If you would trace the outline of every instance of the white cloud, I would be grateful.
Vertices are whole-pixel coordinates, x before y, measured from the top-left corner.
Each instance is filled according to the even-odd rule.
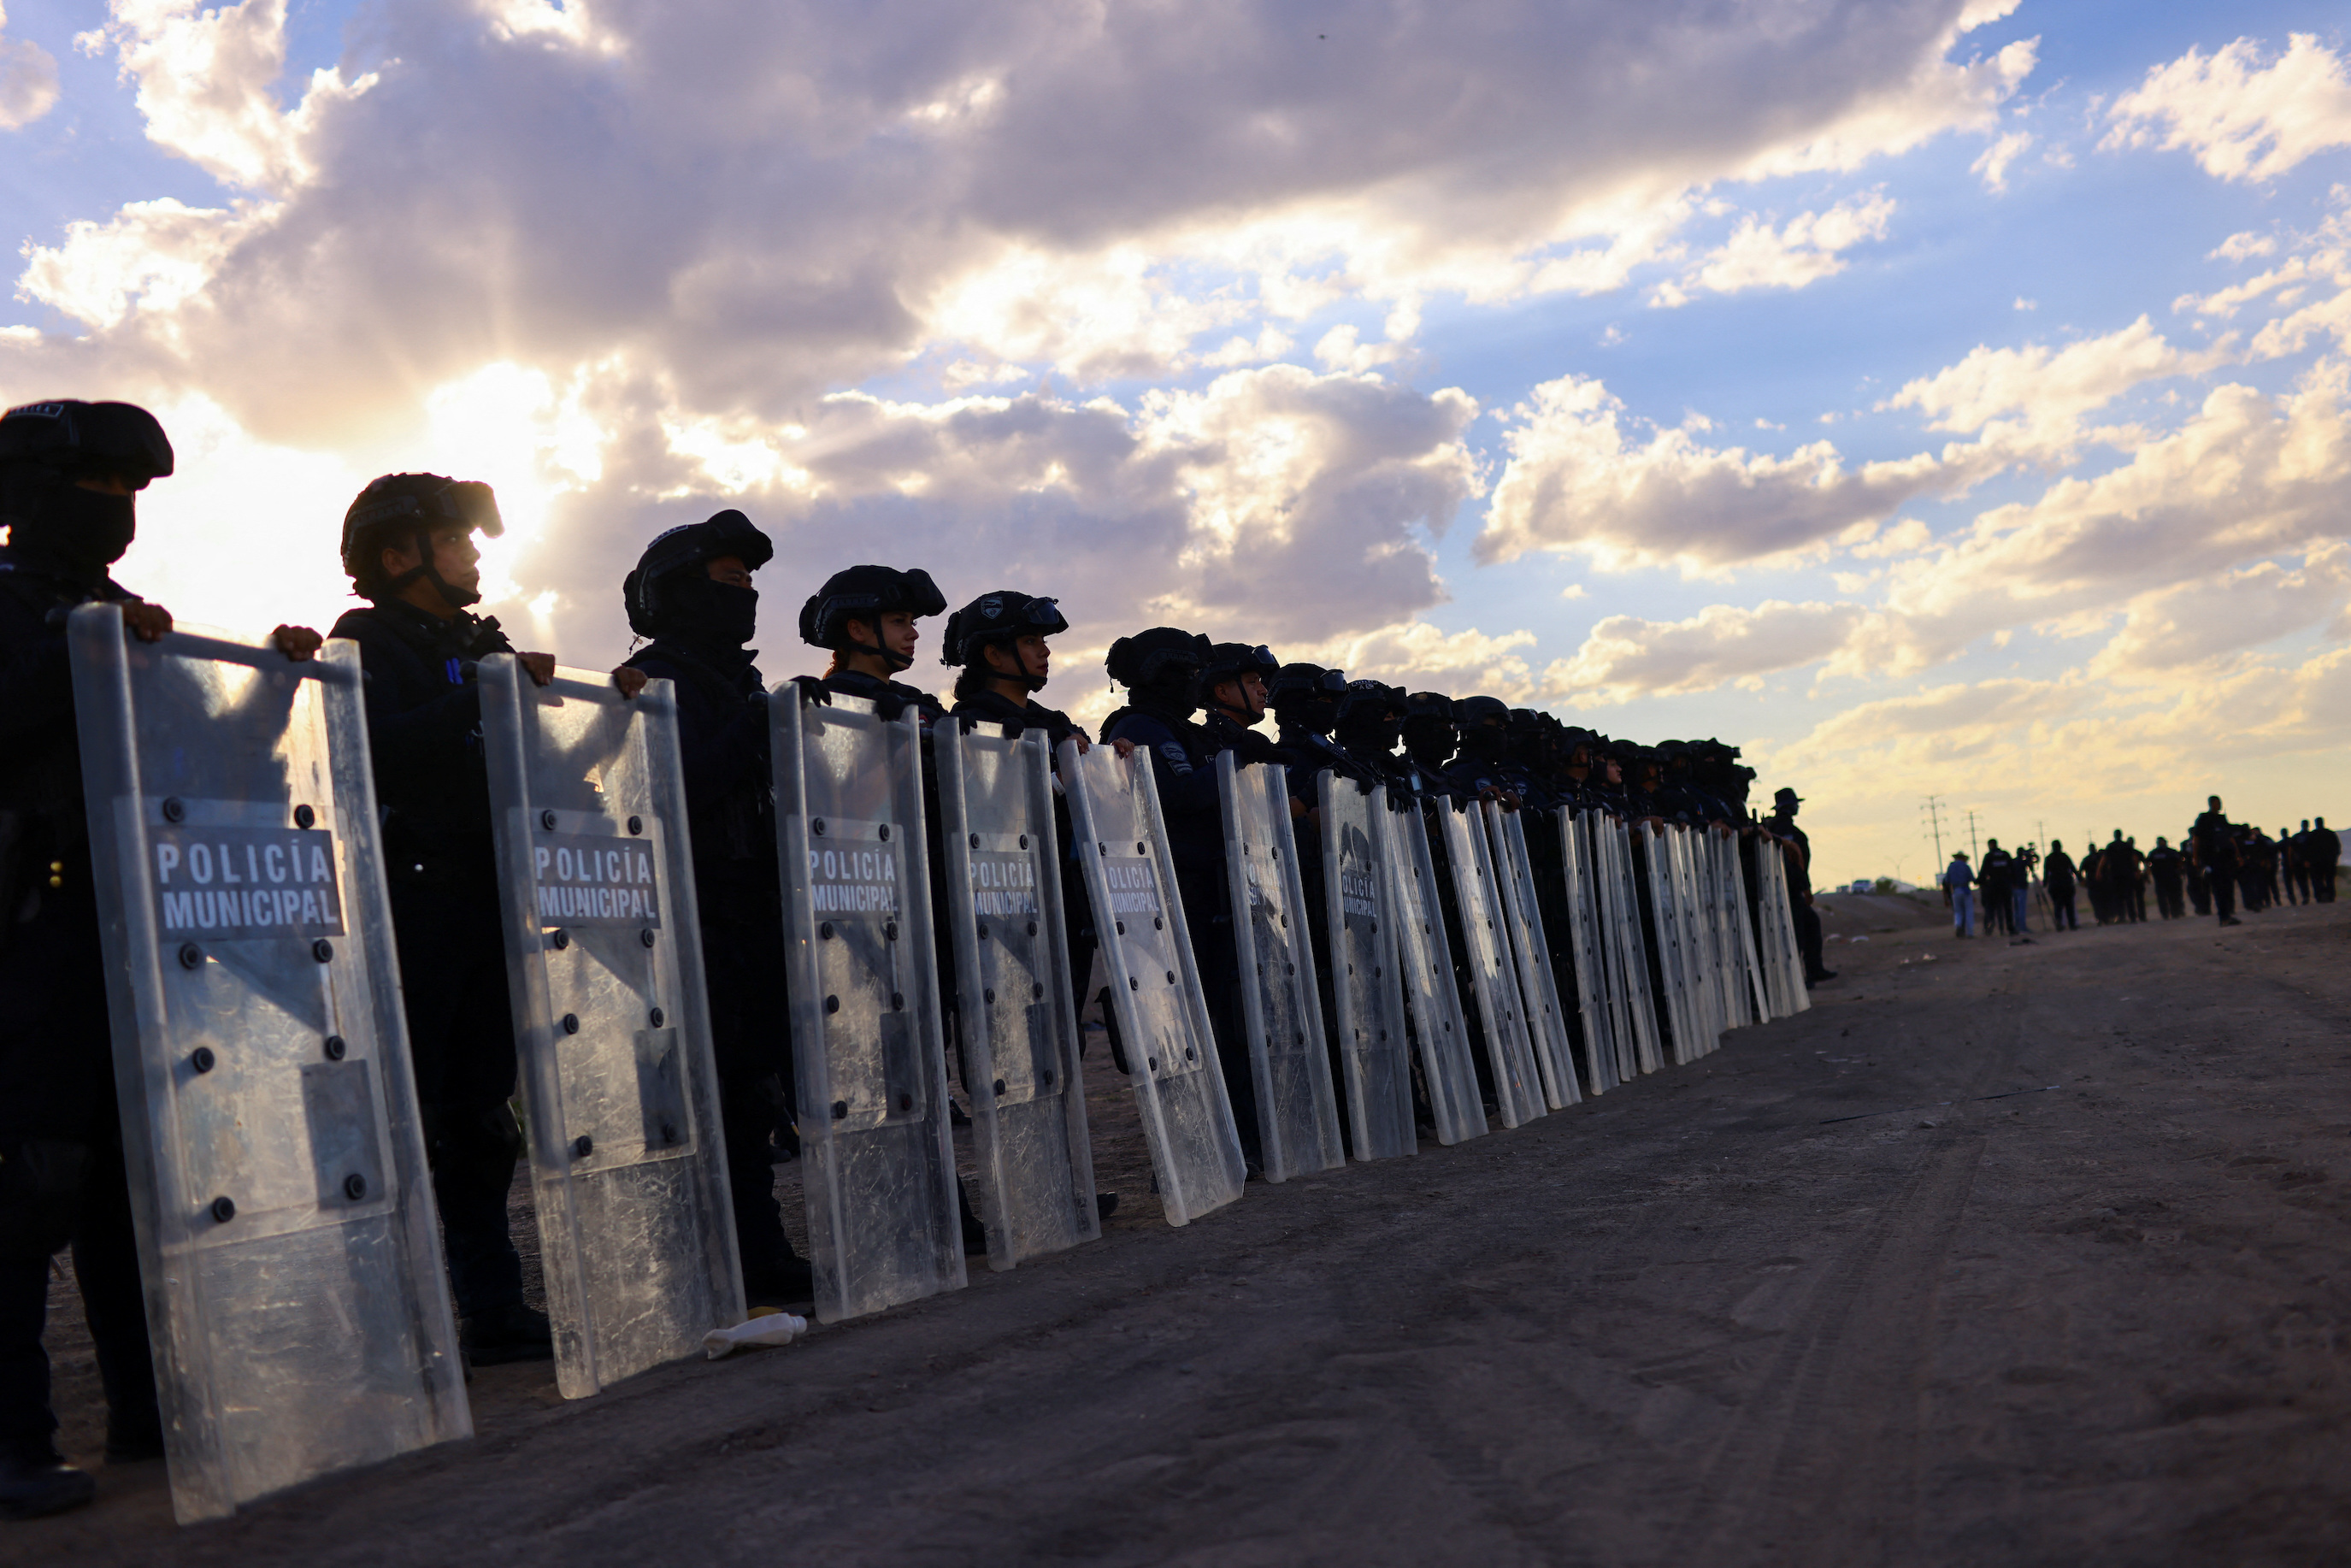
[[[1977,639],[2003,629],[2034,625],[2074,635],[2099,630],[2113,612],[2138,596],[2203,580],[2337,536],[2351,507],[2351,421],[2346,417],[2346,371],[2340,362],[2315,365],[2294,391],[2275,399],[2237,383],[2217,387],[2177,430],[2137,439],[2126,464],[2089,478],[2061,477],[2034,500],[1991,508],[1946,546],[1891,565],[1883,608],[1865,617],[1827,668],[1833,673],[1867,679],[1917,671],[1955,655]]]
[[[2225,346],[2192,352],[2174,348],[2142,316],[2126,328],[2056,350],[2039,344],[1996,350],[1979,345],[1959,363],[1905,384],[1883,407],[1917,409],[1928,417],[1932,428],[1951,432],[1995,434],[2019,446],[2043,453],[2064,451],[2082,436],[2080,419],[2149,380],[2203,373],[2229,360]]]
[[[1881,193],[1841,203],[1823,213],[1806,212],[1777,227],[1751,214],[1743,217],[1728,241],[1701,258],[1677,281],[1660,285],[1652,296],[1654,304],[1677,307],[1699,292],[1728,294],[1760,288],[1798,289],[1843,271],[1847,264],[1840,254],[1865,241],[1883,239],[1896,204]]]
[[[18,280],[18,297],[37,300],[95,329],[111,328],[135,308],[167,317],[200,294],[217,266],[252,221],[250,215],[222,209],[191,208],[174,199],[126,204],[105,225],[83,219],[68,224],[65,242],[56,246],[26,246],[27,266]]]
[[[2351,547],[2337,539],[2310,548],[2296,570],[2271,560],[2143,596],[2131,602],[2123,627],[2091,663],[2089,672],[2099,676],[2177,681],[2179,673],[2218,657],[2257,646],[2336,617],[2351,596]]]
[[[1795,603],[1773,600],[1750,609],[1716,604],[1686,620],[1656,622],[1625,614],[1606,617],[1596,624],[1573,657],[1553,662],[1542,674],[1540,693],[1546,699],[1615,705],[1640,697],[1702,692],[1729,682],[1756,686],[1765,674],[1824,660],[1842,645],[1864,614],[1851,604]]]
[[[2273,254],[2277,247],[2275,235],[2255,234],[2250,230],[2232,234],[2208,255],[2207,259],[2222,259],[2240,261]]]
[[[1980,175],[1987,190],[1998,193],[2007,190],[2007,171],[2033,144],[2034,139],[2031,133],[2020,131],[2004,133],[1970,165],[1970,172]]]
[[[1307,655],[1357,678],[1376,679],[1414,689],[1431,689],[1455,695],[1489,695],[1516,704],[1531,699],[1535,687],[1524,652],[1537,641],[1533,632],[1522,629],[1493,636],[1473,629],[1448,634],[1425,622],[1416,620],[1330,645]]]
[[[2294,34],[2284,55],[2264,65],[2257,41],[2241,37],[2208,57],[2193,47],[2181,58],[2151,69],[2140,87],[2116,99],[2107,114],[2112,126],[2101,147],[2147,146],[2191,150],[2207,173],[2226,180],[2267,180],[2282,174],[2314,154],[2351,143],[2351,78],[2346,78],[2345,60],[2309,34]]]
[[[1669,562],[1701,570],[1816,547],[1855,527],[1878,523],[1916,497],[1959,492],[2004,465],[2005,459],[1982,448],[1950,446],[1944,453],[1847,466],[1833,444],[1818,441],[1783,456],[1703,445],[1687,430],[1659,430],[1643,443],[1624,429],[1623,406],[1600,382],[1570,376],[1538,387],[1505,435],[1510,456],[1475,549],[1481,562],[1507,561],[1533,549],[1577,549],[1610,565]]]
[[[42,47],[28,39],[9,39],[0,33],[0,131],[16,131],[40,120],[55,104],[60,95],[57,62]],[[0,29],[5,29],[6,21],[5,8],[0,8]]]

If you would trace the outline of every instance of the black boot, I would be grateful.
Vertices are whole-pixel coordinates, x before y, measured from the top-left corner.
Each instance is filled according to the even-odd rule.
[[[95,1494],[95,1481],[88,1473],[66,1463],[46,1438],[0,1457],[0,1519],[25,1520],[53,1514],[89,1504]]]
[[[488,1365],[553,1359],[554,1353],[551,1331],[547,1315],[519,1302],[466,1318],[460,1335],[461,1348],[473,1365]]]

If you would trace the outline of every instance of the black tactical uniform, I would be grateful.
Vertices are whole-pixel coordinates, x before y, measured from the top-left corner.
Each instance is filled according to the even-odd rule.
[[[952,715],[957,721],[995,723],[1019,734],[1037,727],[1045,730],[1058,773],[1060,747],[1073,738],[1091,744],[1091,737],[1065,714],[1039,703],[1033,694],[1046,684],[1046,677],[1032,674],[1018,644],[1022,636],[1051,637],[1068,630],[1068,624],[1052,599],[1001,591],[982,597],[950,617],[943,640],[941,663],[960,667]],[[1098,944],[1081,865],[1074,852],[1072,823],[1065,794],[1055,793],[1053,808],[1071,995],[1083,1009]],[[989,665],[985,650],[991,643],[1002,644],[1024,673],[1015,677],[999,674]],[[988,684],[991,675],[1025,684],[1030,693],[1018,703]]]
[[[810,1266],[795,1253],[782,1223],[768,1149],[770,1130],[791,1114],[794,1086],[766,688],[747,643],[756,628],[757,590],[711,579],[708,563],[731,557],[754,572],[772,559],[770,540],[737,510],[659,535],[623,585],[631,629],[653,640],[626,662],[650,677],[673,682],[695,883],[698,920],[734,1220],[747,1294],[754,1301],[782,1302],[807,1299],[813,1286]]]
[[[66,614],[79,603],[133,600],[107,572],[132,538],[134,501],[78,488],[78,478],[112,477],[135,486],[172,473],[171,446],[152,417],[129,404],[58,402],[11,410],[0,422],[0,517],[12,530],[0,554],[0,1519],[51,1512],[89,1501],[95,1484],[57,1456],[44,1332],[51,1256],[69,1244],[109,1407],[109,1455],[146,1458],[161,1452],[162,1437],[118,1113],[99,925],[84,806],[78,732],[66,638]]]
[[[2157,847],[2147,855],[2147,868],[2155,886],[2160,919],[2180,918],[2184,915],[2182,878],[2184,860],[2179,852],[2159,837]]]
[[[1126,740],[1150,757],[1187,927],[1215,1033],[1220,1065],[1245,1156],[1252,1168],[1262,1167],[1253,1077],[1240,1008],[1237,951],[1226,877],[1220,794],[1214,762],[1217,748],[1192,716],[1197,706],[1197,678],[1210,656],[1211,645],[1205,637],[1162,626],[1120,639],[1112,647],[1105,665],[1112,679],[1129,689],[1130,702],[1104,721],[1104,741]]]
[[[517,1065],[476,671],[481,658],[514,650],[496,622],[464,609],[479,596],[444,585],[434,567],[430,533],[455,525],[495,535],[501,526],[488,486],[404,474],[374,480],[354,502],[345,519],[343,562],[369,605],[345,612],[332,633],[358,643],[366,679],[366,706],[388,886],[418,1098],[456,1310],[465,1322],[464,1347],[476,1363],[549,1358],[553,1353],[544,1316],[524,1306],[521,1262],[510,1233],[507,1200],[522,1139],[510,1106]],[[425,563],[397,580],[382,578],[381,551],[413,544]],[[412,580],[429,580],[451,613],[440,617],[398,596]]]
[[[2078,929],[2076,901],[2078,873],[2074,862],[2053,840],[2050,851],[2043,862],[2044,887],[2051,903],[2053,929]]]
[[[2190,831],[2190,842],[2198,873],[2213,902],[2220,925],[2238,925],[2234,912],[2235,879],[2237,873],[2237,849],[2234,827],[2222,813],[2217,798],[2210,802],[2210,809],[2198,817]]]

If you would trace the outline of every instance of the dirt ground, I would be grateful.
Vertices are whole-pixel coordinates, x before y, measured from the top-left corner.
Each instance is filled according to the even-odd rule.
[[[2224,931],[2209,920],[1958,943],[1925,900],[1828,901],[1832,981],[1804,1016],[1729,1034],[1719,1052],[1517,1131],[1271,1187],[1183,1230],[1165,1226],[1147,1190],[1133,1114],[1103,1077],[1093,1084],[1102,1184],[1126,1195],[1102,1243],[769,1353],[660,1369],[585,1402],[560,1401],[545,1366],[484,1370],[473,1387],[478,1437],[183,1531],[172,1525],[160,1463],[100,1469],[101,1501],[79,1515],[0,1529],[0,1560],[47,1564],[878,1563],[1845,1564],[2316,1563],[2351,1561],[2351,1233],[2338,1166],[2351,1170],[2351,903],[2272,912]],[[87,1345],[68,1304],[57,1326],[68,1447],[98,1466]]]

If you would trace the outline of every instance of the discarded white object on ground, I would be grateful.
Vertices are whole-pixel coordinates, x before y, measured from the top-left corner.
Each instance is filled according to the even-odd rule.
[[[806,1334],[810,1326],[806,1318],[775,1310],[755,1310],[754,1315],[734,1327],[711,1330],[704,1335],[702,1344],[708,1359],[718,1359],[740,1348],[782,1346]]]

